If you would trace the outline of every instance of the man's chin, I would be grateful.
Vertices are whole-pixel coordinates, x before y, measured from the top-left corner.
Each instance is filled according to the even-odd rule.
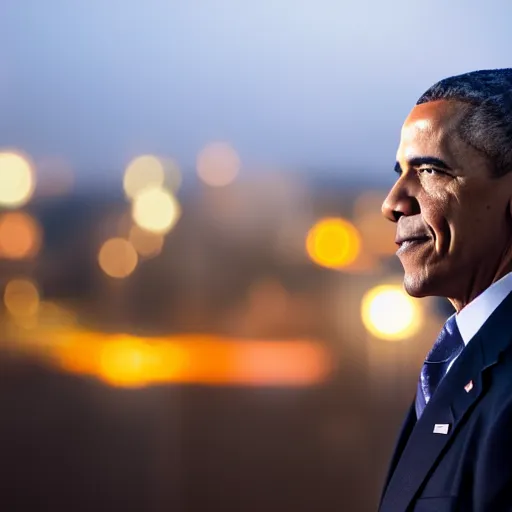
[[[422,276],[415,274],[414,275],[406,273],[404,277],[403,285],[406,292],[412,297],[419,298],[436,295],[435,287],[431,281],[426,279]]]

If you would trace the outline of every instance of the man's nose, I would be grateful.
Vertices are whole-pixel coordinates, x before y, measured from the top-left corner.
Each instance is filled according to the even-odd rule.
[[[393,222],[397,222],[402,215],[408,216],[420,213],[419,203],[403,181],[398,180],[388,194],[382,205],[381,211],[385,218]]]

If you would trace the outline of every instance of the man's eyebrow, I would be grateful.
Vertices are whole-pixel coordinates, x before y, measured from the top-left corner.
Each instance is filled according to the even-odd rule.
[[[417,157],[411,158],[408,162],[411,167],[418,167],[426,165],[430,165],[446,170],[453,170],[444,161],[438,158],[434,157],[430,157]]]
[[[408,160],[408,165],[411,167],[417,167],[429,165],[445,170],[452,171],[451,167],[442,160],[438,158],[426,156],[427,157],[414,157]],[[399,174],[402,173],[402,169],[400,163],[396,162],[394,170]]]

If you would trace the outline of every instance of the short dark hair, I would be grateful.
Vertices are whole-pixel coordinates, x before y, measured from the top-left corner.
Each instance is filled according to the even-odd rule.
[[[467,112],[462,119],[459,127],[461,139],[489,157],[493,166],[493,175],[497,177],[502,176],[512,170],[512,68],[500,69],[475,71],[443,79],[432,86],[417,100],[417,105],[428,102],[439,100],[450,100],[463,102],[468,105]]]

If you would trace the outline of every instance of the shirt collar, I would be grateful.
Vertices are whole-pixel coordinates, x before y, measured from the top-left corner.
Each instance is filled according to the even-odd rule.
[[[512,290],[512,271],[494,283],[460,311],[456,316],[456,320],[458,328],[463,340],[466,345],[480,329],[495,310],[508,295]]]

